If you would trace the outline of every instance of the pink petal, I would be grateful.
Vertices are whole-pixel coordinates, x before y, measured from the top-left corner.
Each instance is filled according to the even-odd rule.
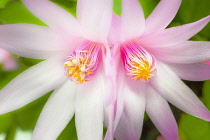
[[[105,88],[106,89],[104,97],[105,97],[109,99],[109,101],[106,101],[105,99],[105,123],[108,127],[104,140],[113,140],[115,129],[116,131],[116,127],[117,127],[122,115],[124,107],[124,85],[125,79],[124,77],[125,75],[123,70],[119,70],[117,74],[116,75],[112,75],[112,78],[108,77],[105,78],[107,78],[106,83],[106,85],[110,85]],[[116,80],[117,81],[113,80],[115,82],[112,82],[108,79],[112,79],[115,76],[119,78],[116,78]],[[111,67],[112,70],[112,68],[117,70],[117,68]],[[110,92],[110,94],[108,94],[109,97],[106,96],[108,95],[106,94]],[[116,82],[116,84],[114,83]],[[112,91],[109,91],[110,90]]]
[[[103,68],[105,75],[105,87],[104,98],[105,106],[108,106],[109,104],[113,104],[117,99],[120,93],[122,88],[121,87],[123,84],[125,80],[124,79],[125,74],[123,69],[119,69],[121,68],[121,65],[119,65],[121,58],[119,51],[119,47],[114,46],[113,49],[110,50],[110,46],[107,46],[106,49],[106,56],[104,56],[103,63]]]
[[[118,58],[120,59],[120,57],[112,56],[113,63],[106,63],[105,67],[108,67],[104,70],[106,70],[106,77],[105,83],[106,87],[105,88],[104,96],[105,108],[104,106],[105,114],[105,123],[108,128],[105,136],[104,140],[113,140],[115,130],[118,125],[119,122],[124,108],[124,89],[125,75],[123,69],[119,69]]]
[[[111,63],[109,64],[108,64],[109,62],[105,63],[104,62],[105,78],[105,87],[104,98],[105,106],[109,106],[109,105],[114,103],[117,97],[116,92],[116,87],[117,89],[116,84],[117,84],[116,81],[116,72],[114,68],[115,68],[113,64],[111,67]]]
[[[144,14],[141,7],[139,2],[136,0],[123,0],[122,3],[122,12],[121,16],[122,22],[122,38],[121,36],[122,41],[124,41],[136,38],[137,37],[141,36],[141,35],[144,31],[145,25],[145,21]]]
[[[69,13],[60,7],[53,3],[48,0],[23,0],[23,2],[30,11],[41,20],[49,26],[52,27],[59,29],[66,30],[75,35],[80,36],[81,36],[81,28],[76,19]]]
[[[146,111],[154,124],[163,136],[168,140],[177,140],[178,136],[178,129],[177,124],[172,112],[168,103],[155,91],[153,90],[155,89],[150,88],[147,93],[146,100]]]
[[[210,121],[210,113],[208,110],[193,92],[193,91],[184,84],[174,72],[167,67],[167,66],[160,62],[158,62],[157,67],[157,75],[152,79],[151,80],[151,84],[154,89],[165,99],[167,100],[178,108],[179,108],[187,113],[207,121]]]
[[[185,42],[171,46],[165,47],[163,49],[163,47],[152,49],[151,50],[151,51],[155,57],[162,61],[172,63],[193,63],[205,61],[210,60],[210,42],[206,41],[185,41]]]
[[[14,59],[11,55],[4,63],[3,69],[7,71],[13,70],[18,68],[18,64],[16,60],[15,61],[15,57]]]
[[[77,17],[85,32],[85,37],[90,40],[93,41],[105,41],[108,35],[110,27],[112,15],[112,5],[113,1],[111,0],[78,0],[77,7]]]
[[[111,43],[114,44],[121,42],[120,41],[121,26],[121,19],[118,15],[114,14],[113,14],[112,18],[111,27],[109,34],[109,36],[108,36]]]
[[[42,96],[48,92],[55,89],[65,81],[66,77],[65,77],[62,64],[59,59],[55,58],[52,58],[33,66],[19,75],[15,78],[6,86],[0,91],[0,103],[1,101],[0,108],[0,114],[3,114],[17,109],[25,105]]]
[[[76,110],[75,112],[76,126],[78,138],[80,140],[102,140],[103,132],[103,89],[102,91],[103,86],[103,82],[102,77],[98,76],[97,76],[93,80],[85,83],[79,86],[76,95]]]
[[[165,29],[171,21],[172,21],[176,14],[180,6],[181,2],[181,0],[161,0],[157,6],[146,20],[146,24],[145,33],[146,34],[153,32],[159,31]]]
[[[167,140],[167,139],[160,135],[161,136],[158,136],[156,140]],[[179,138],[177,139],[175,140],[184,140]]]
[[[158,47],[162,46],[162,47],[170,45],[174,45],[180,43],[189,39],[196,34],[201,30],[203,29],[206,24],[210,21],[210,16],[208,16],[198,21],[188,24],[187,24],[180,26],[170,28],[157,32],[143,36],[140,40],[142,45],[144,46],[151,47]]]
[[[118,88],[117,93],[118,91],[117,100],[115,106],[115,110],[114,114],[115,112],[114,116],[115,115],[114,130],[115,130],[119,122],[124,109],[124,107],[125,101],[124,103],[125,98],[124,95],[128,93],[126,93],[126,88],[124,84],[126,84],[122,81],[125,79],[124,76],[121,75],[123,74],[119,75],[119,79],[117,80]]]
[[[120,114],[122,116],[121,117],[115,126],[117,126],[114,135],[115,137],[120,140],[139,140],[141,133],[142,126],[143,124],[143,120],[145,108],[145,98],[146,88],[144,84],[135,81],[129,80],[131,79],[126,79],[126,83],[125,84],[122,88],[124,90],[123,99],[126,102],[123,104],[121,104],[123,107],[125,103],[125,105],[124,111]],[[116,119],[115,122],[116,124]]]
[[[56,139],[66,126],[72,118],[74,114],[75,110],[75,97],[76,89],[77,85],[75,83],[71,82],[69,80],[59,88],[54,91],[48,100],[42,111],[37,123],[35,129],[33,133],[32,140],[41,140],[39,139],[51,140]]]
[[[134,139],[132,136],[132,132],[133,133],[131,130],[131,126],[129,122],[127,117],[124,112],[123,112],[122,116],[116,129],[115,136],[116,139],[119,140],[136,140],[138,139]]]
[[[199,63],[187,64],[174,64],[170,63],[172,64],[167,64],[181,79],[193,81],[200,81],[209,80],[210,78],[210,66],[205,64],[200,63],[199,65]]]
[[[7,71],[15,69],[19,66],[18,65],[15,59],[16,58],[13,58],[12,54],[11,54],[8,52],[0,48],[0,64],[3,64],[3,70]]]
[[[166,139],[162,136],[158,136],[156,140],[168,140]]]
[[[9,25],[1,25],[0,28],[0,47],[8,51],[17,55],[30,58],[43,59],[47,58],[54,55],[60,51],[64,50],[66,48],[59,42],[61,41],[58,36],[57,36],[55,31],[48,27],[29,24],[13,24]]]

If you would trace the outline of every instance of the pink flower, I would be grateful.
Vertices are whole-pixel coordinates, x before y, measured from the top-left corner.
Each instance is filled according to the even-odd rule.
[[[108,121],[114,121],[108,130],[107,139],[111,139],[113,134],[119,140],[139,140],[142,129],[144,113],[146,111],[154,124],[163,136],[168,140],[176,140],[178,136],[177,124],[168,103],[169,102],[178,108],[189,114],[207,121],[210,121],[210,112],[196,96],[191,89],[187,87],[181,79],[195,81],[202,81],[210,78],[210,66],[199,63],[205,61],[210,60],[210,42],[206,41],[187,41],[193,36],[201,30],[210,20],[210,15],[196,22],[180,26],[165,29],[172,20],[176,14],[182,0],[161,0],[149,17],[145,20],[143,12],[137,0],[123,0],[121,18],[113,15],[113,25],[110,40],[115,48],[112,51],[113,57],[113,61],[118,64],[117,73],[118,86],[122,90],[118,93],[118,97],[113,105],[115,109],[114,113],[108,119]],[[114,57],[115,56],[122,56],[120,57]],[[110,115],[112,113],[106,113]]]
[[[103,72],[101,69],[104,60],[106,49],[108,48],[107,41],[107,37],[109,32],[112,13],[112,0],[78,0],[77,7],[77,19],[60,7],[47,0],[23,0],[23,2],[30,11],[48,26],[41,26],[29,24],[22,24],[0,25],[0,40],[1,48],[20,56],[38,59],[47,59],[42,62],[30,68],[18,76],[0,91],[0,115],[17,109],[55,89],[43,109],[33,133],[32,140],[55,140],[75,114],[77,133],[79,140],[98,140],[102,139],[103,133],[103,88],[104,84]]]
[[[168,140],[166,139],[162,136],[158,136],[156,140]],[[182,140],[178,138],[177,140]]]
[[[206,64],[210,65],[210,61],[206,61],[202,63]]]
[[[0,49],[0,64],[3,64],[3,70],[7,71],[12,70],[16,68],[17,68],[17,62],[16,61],[10,53],[2,49]]]
[[[206,62],[202,62],[205,64],[210,65],[210,61],[204,61]],[[209,72],[210,72],[210,71],[209,70]]]
[[[167,140],[162,136],[158,136],[156,140]]]

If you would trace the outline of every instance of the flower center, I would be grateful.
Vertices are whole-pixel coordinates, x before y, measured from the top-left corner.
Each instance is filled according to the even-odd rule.
[[[153,77],[156,73],[156,61],[154,57],[137,43],[133,41],[129,41],[131,42],[125,42],[125,43],[121,45],[121,54],[122,58],[125,68],[127,75],[131,77],[133,79],[144,81],[147,81]]]
[[[83,43],[74,50],[73,51],[66,59],[64,65],[65,72],[67,76],[70,80],[75,81],[79,83],[83,83],[91,80],[94,76],[95,75],[100,64],[102,53],[101,55],[101,50],[102,44],[94,42],[86,41],[83,42]]]

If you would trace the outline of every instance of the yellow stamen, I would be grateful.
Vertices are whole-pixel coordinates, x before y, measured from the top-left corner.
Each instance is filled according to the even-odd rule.
[[[67,76],[72,78],[73,80],[79,82],[77,83],[82,83],[88,81],[86,78],[86,76],[92,74],[92,72],[91,71],[87,71],[88,66],[88,62],[89,64],[91,60],[88,59],[87,61],[86,58],[82,57],[83,58],[78,58],[78,60],[75,58],[73,58],[69,60],[64,63],[64,66],[68,68],[65,69],[67,70],[67,74],[66,74]]]
[[[152,69],[148,61],[144,60],[143,60],[140,62],[133,61],[133,66],[132,64],[131,70],[129,76],[130,74],[133,78],[134,79],[143,80],[147,81],[148,80],[153,76],[152,72],[151,68]]]

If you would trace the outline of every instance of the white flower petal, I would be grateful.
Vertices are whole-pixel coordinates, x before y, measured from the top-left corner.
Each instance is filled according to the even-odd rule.
[[[138,82],[130,79],[127,79],[127,85],[125,85],[124,90],[125,106],[124,110],[126,115],[131,127],[130,130],[132,132],[130,135],[131,138],[136,140],[140,139],[143,123],[144,114],[145,110],[145,96],[146,88],[145,83]]]
[[[146,34],[160,30],[165,29],[171,21],[172,21],[176,14],[180,6],[181,2],[181,0],[161,0],[154,10],[153,11],[146,20],[146,24],[145,33]]]
[[[121,16],[122,22],[122,35],[121,40],[124,41],[128,40],[133,39],[140,36],[144,31],[145,27],[145,21],[144,14],[141,7],[140,3],[136,0],[122,0],[122,12]]]
[[[52,28],[30,24],[12,24],[8,25],[0,25],[0,47],[14,54],[25,57],[40,59],[44,59],[54,55],[55,54],[59,51],[60,51],[64,50],[64,46],[61,45],[59,38],[56,33],[56,32],[52,30]]]
[[[104,120],[105,125],[106,123],[107,129],[106,133],[104,139],[105,140],[113,140],[114,136],[114,115],[115,117],[114,113],[115,111],[115,107],[112,103],[111,105],[105,107],[104,110],[105,110],[104,113],[105,114],[104,117],[105,117]]]
[[[181,79],[193,81],[200,81],[209,80],[210,78],[210,65],[204,64],[194,63],[192,64],[167,64]]]
[[[151,49],[151,51],[155,57],[162,61],[172,63],[192,63],[201,62],[205,61],[210,60],[210,42],[206,41],[185,41],[185,42],[171,46]]]
[[[78,91],[76,97],[76,109],[75,114],[76,126],[78,138],[80,140],[102,140],[103,132],[103,95],[102,90],[103,92],[102,86],[103,88],[103,82],[101,77],[96,76],[92,81],[88,81],[87,83],[84,83],[79,86]]]
[[[149,117],[160,132],[167,140],[177,140],[178,136],[178,129],[177,124],[172,112],[168,103],[155,91],[150,87],[148,90],[146,98],[146,111],[149,116]]]
[[[111,22],[112,14],[112,9],[113,1],[111,0],[78,0],[77,7],[77,17],[82,26],[84,31],[85,31],[86,35],[85,37],[93,41],[104,41],[107,37],[108,35]]]
[[[3,114],[17,109],[40,97],[47,93],[48,92],[56,88],[63,83],[66,78],[64,74],[64,71],[59,59],[55,58],[52,58],[33,66],[19,75],[0,91],[0,114]]]
[[[76,89],[77,85],[69,80],[59,88],[54,91],[48,100],[42,111],[37,123],[35,129],[33,133],[32,140],[38,140],[42,139],[49,140],[55,140],[63,130],[72,118],[74,114],[75,110],[75,102],[76,96],[75,98]]]
[[[162,47],[166,46],[173,45],[180,43],[189,39],[196,34],[205,27],[205,26],[210,20],[210,16],[208,16],[198,21],[180,26],[168,28],[168,29],[163,30],[150,34],[142,36],[140,39],[141,44],[146,47],[158,47],[162,46]]]
[[[64,30],[67,31],[76,36],[81,36],[81,28],[77,20],[69,13],[60,7],[53,3],[49,0],[23,0],[23,2],[30,11],[41,20],[49,26],[52,27],[56,28],[60,30]]]
[[[157,67],[157,75],[151,79],[151,85],[163,98],[167,100],[174,105],[187,113],[188,113],[204,120],[210,121],[210,113],[209,111],[198,98],[193,92],[193,91],[184,84],[174,72],[167,67],[167,66],[160,62],[158,62]]]

